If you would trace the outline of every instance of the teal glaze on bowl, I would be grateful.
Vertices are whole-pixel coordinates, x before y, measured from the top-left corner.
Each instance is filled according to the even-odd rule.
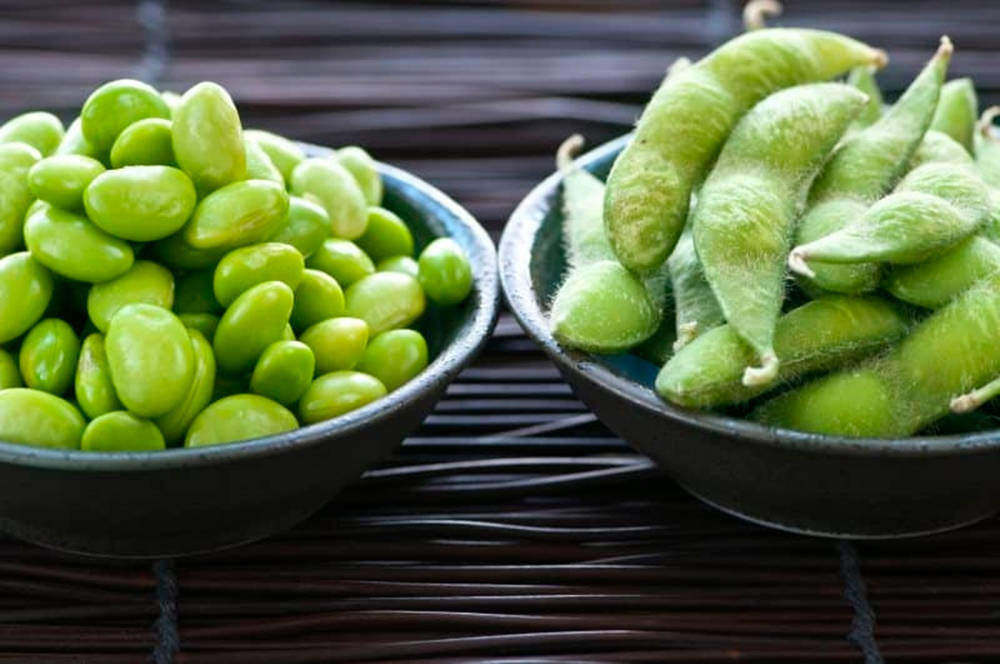
[[[661,400],[651,388],[658,367],[631,355],[598,356],[560,348],[550,333],[544,313],[566,266],[561,236],[560,174],[555,173],[539,184],[513,212],[500,241],[500,277],[508,304],[528,335],[540,345],[582,399],[609,428],[655,461],[688,491],[715,507],[757,523],[814,535],[880,538],[909,536],[951,529],[991,516],[1000,510],[1000,431],[944,436],[920,436],[900,440],[835,437],[768,428],[752,422],[716,414],[682,409]],[[629,135],[599,146],[577,162],[603,179]]]
[[[419,250],[435,237],[451,236],[467,254],[474,272],[474,291],[462,305],[446,310],[429,307],[421,324],[433,360],[416,378],[378,401],[334,419],[275,436],[217,446],[149,452],[94,453],[46,449],[0,442],[0,531],[53,548],[103,556],[132,557],[174,556],[223,548],[258,539],[287,528],[309,516],[374,464],[389,455],[435,406],[449,384],[485,345],[497,320],[499,300],[496,251],[487,233],[468,212],[440,191],[400,169],[379,164],[385,183],[384,206],[401,216],[411,227]],[[330,155],[330,149],[303,145],[309,155]]]

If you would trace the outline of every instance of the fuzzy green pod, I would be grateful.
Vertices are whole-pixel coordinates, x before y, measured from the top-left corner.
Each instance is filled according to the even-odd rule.
[[[836,150],[815,181],[810,192],[808,209],[797,226],[796,245],[807,244],[838,231],[859,219],[870,206],[887,192],[907,168],[907,163],[918,148],[933,116],[953,49],[951,42],[943,37],[938,51],[913,81],[895,105],[871,126],[848,137]],[[877,287],[881,274],[880,266],[874,262],[848,265],[822,264],[813,267],[814,276],[808,278],[809,285],[827,291],[854,293],[870,291]]]
[[[191,178],[200,192],[210,192],[245,178],[247,173],[246,156],[240,119],[234,103],[226,90],[215,83],[202,82],[189,89],[183,96],[180,103],[172,113],[172,145],[175,158],[178,164]]]
[[[990,190],[991,202],[991,212],[982,233],[994,242],[1000,243],[1000,141],[994,132],[993,121],[1000,113],[1000,106],[993,106],[984,111],[978,123],[975,143],[975,161],[977,169]]]
[[[969,152],[973,152],[973,136],[977,120],[979,115],[977,95],[973,81],[969,78],[961,78],[950,81],[943,86],[941,93],[941,97],[930,128],[948,135],[961,145]]]
[[[872,125],[882,117],[884,109],[884,100],[879,86],[875,77],[875,68],[871,66],[860,66],[853,69],[849,72],[846,83],[856,88],[868,96],[868,102],[853,123],[852,128],[861,129]]]
[[[906,333],[908,320],[896,307],[879,298],[830,294],[809,302],[782,316],[778,321],[775,333],[775,350],[781,363],[777,379],[769,385],[745,386],[741,381],[743,370],[754,358],[754,351],[727,324],[710,330],[680,350],[667,361],[656,380],[655,389],[664,399],[688,408],[710,408],[744,402],[805,375],[840,367],[863,358],[895,342]]]
[[[857,66],[885,64],[886,54],[847,37],[824,31],[779,28],[758,30],[736,37],[693,65],[667,77],[641,115],[634,138],[616,160],[609,177],[604,206],[608,234],[618,259],[627,267],[644,273],[662,265],[674,247],[684,226],[693,185],[701,179],[739,118],[759,101],[782,88],[834,78]]]
[[[761,366],[749,366],[743,380],[748,385],[766,384],[777,376],[779,362],[773,347],[774,332],[784,296],[785,264],[799,202],[805,199],[811,181],[867,98],[854,88],[838,83],[817,83],[785,89],[763,100],[738,122],[700,191],[691,219],[692,235],[707,279],[730,326],[755,349]]]
[[[973,165],[971,158],[966,155],[964,163],[928,161],[918,165],[905,176],[892,193],[871,206],[859,219],[840,230],[814,241],[795,247],[789,255],[789,266],[797,272],[810,278],[814,273],[808,261],[851,264],[877,261],[901,264],[911,264],[921,262],[954,246],[977,231],[986,221],[990,211],[989,191]]]
[[[53,114],[45,112],[30,112],[15,117],[9,120],[0,127],[0,143],[20,142],[32,146],[44,157],[53,153],[59,145],[64,136],[64,128],[61,121]]]
[[[705,276],[701,262],[697,255],[692,234],[686,230],[681,236],[667,263],[671,281],[675,313],[675,336],[674,349],[678,350],[705,332],[725,323],[725,318],[712,289]]]
[[[354,177],[345,167],[338,162],[327,158],[309,158],[298,164],[293,171],[290,183],[291,192],[296,195],[311,199],[323,207],[330,218],[332,234],[336,237],[351,240],[359,238],[366,231],[368,220],[368,208],[364,194]]]
[[[950,251],[915,265],[897,266],[889,273],[883,282],[883,287],[897,299],[925,308],[936,309],[946,304],[957,295],[965,291],[982,278],[1000,270],[1000,246],[978,235],[966,240]]]
[[[561,345],[591,352],[610,353],[623,351],[649,338],[659,325],[666,289],[667,272],[663,268],[644,282],[617,262],[605,232],[601,203],[604,196],[604,186],[596,177],[572,163],[572,154],[582,145],[583,139],[577,135],[564,141],[557,154],[557,165],[563,174],[563,205],[564,211],[563,234],[569,266],[567,278],[560,286],[550,307],[549,322],[553,335]]]
[[[30,183],[29,173],[41,158],[40,152],[25,143],[0,144],[0,257],[18,249],[23,241],[23,223],[33,199]]]

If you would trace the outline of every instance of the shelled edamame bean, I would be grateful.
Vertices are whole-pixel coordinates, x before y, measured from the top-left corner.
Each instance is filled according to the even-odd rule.
[[[361,147],[347,146],[329,156],[308,156],[296,143],[262,129],[244,132],[236,105],[225,89],[211,81],[197,84],[182,95],[162,93],[136,80],[106,82],[91,94],[68,129],[50,113],[26,113],[0,125],[0,441],[96,452],[157,450],[179,445],[198,447],[276,434],[344,414],[399,388],[428,366],[428,347],[418,327],[428,301],[441,308],[459,305],[472,291],[473,272],[461,247],[446,237],[417,244],[405,218],[382,206],[384,187],[377,162]]]

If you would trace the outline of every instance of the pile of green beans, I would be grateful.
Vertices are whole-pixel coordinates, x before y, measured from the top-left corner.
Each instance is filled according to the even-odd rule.
[[[419,250],[405,221],[382,205],[383,183],[375,162],[361,147],[348,146],[327,157],[308,157],[296,143],[264,130],[243,130],[237,109],[225,88],[207,81],[179,95],[160,91],[135,80],[117,80],[95,89],[67,129],[52,113],[28,112],[0,125],[0,440],[28,445],[99,452],[157,450],[235,442],[284,432],[344,414],[381,398],[419,374],[428,364],[428,344],[417,328],[429,303],[450,308],[466,300],[474,283],[468,259],[453,239],[438,238]]]
[[[555,338],[566,347],[601,353],[631,352],[662,365],[653,387],[664,400],[685,408],[714,409],[777,427],[834,435],[903,437],[930,430],[947,414],[968,412],[1000,394],[1000,141],[992,128],[1000,108],[979,113],[975,86],[970,79],[945,80],[954,46],[946,36],[901,97],[885,106],[874,73],[886,61],[883,52],[842,35],[819,31],[762,27],[764,17],[781,13],[774,0],[753,0],[745,12],[747,31],[696,62],[673,66],[640,118],[635,134],[617,158],[605,185],[562,158],[565,240],[570,261],[564,282],[553,299],[551,324]]]

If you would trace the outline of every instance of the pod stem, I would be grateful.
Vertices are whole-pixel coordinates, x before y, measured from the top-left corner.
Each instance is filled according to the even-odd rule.
[[[691,320],[677,326],[678,337],[673,345],[673,351],[677,352],[696,338],[699,325],[697,320]]]
[[[801,246],[792,249],[788,258],[788,266],[794,272],[805,276],[812,279],[816,276],[814,271],[808,265],[806,261],[809,253]]]
[[[755,387],[767,385],[774,381],[777,377],[778,371],[780,366],[780,362],[774,351],[770,350],[761,355],[761,367],[747,367],[744,372],[742,379],[743,385],[749,387]]]
[[[977,123],[977,128],[983,137],[993,141],[998,141],[993,132],[993,122],[1000,114],[1000,106],[993,105],[984,110]]]
[[[970,392],[953,398],[950,403],[950,408],[952,412],[960,414],[969,412],[977,409],[1000,394],[1000,378],[998,378]]]
[[[776,0],[750,0],[745,6],[743,12],[743,23],[746,31],[752,31],[762,29],[766,27],[766,18],[778,16],[782,14],[783,8],[782,4]]]
[[[575,156],[582,148],[585,142],[584,138],[579,134],[573,134],[566,139],[559,147],[556,154],[556,163],[558,170],[564,173],[571,169],[573,160]]]

